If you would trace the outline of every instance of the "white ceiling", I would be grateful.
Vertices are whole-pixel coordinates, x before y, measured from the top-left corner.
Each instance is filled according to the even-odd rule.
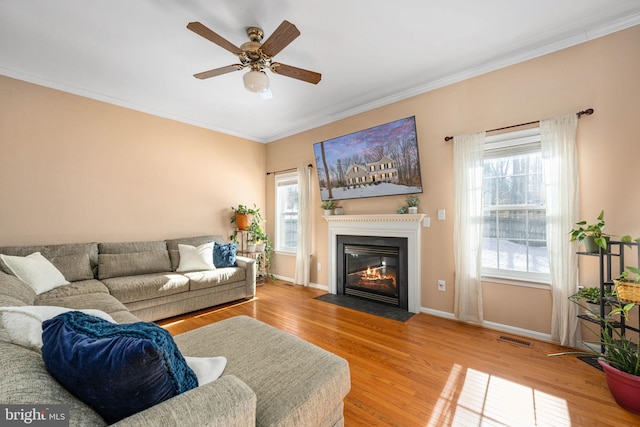
[[[640,0],[398,0],[213,0],[0,0],[0,74],[261,142],[268,142],[464,79],[605,35],[640,23]],[[192,74],[239,62],[234,55],[185,28],[190,21],[199,21],[237,46],[247,41],[245,30],[249,25],[263,28],[266,39],[284,19],[294,23],[302,34],[275,57],[278,62],[322,73],[322,81],[316,85],[269,73],[273,99],[262,100],[242,87],[242,70],[201,81]]]

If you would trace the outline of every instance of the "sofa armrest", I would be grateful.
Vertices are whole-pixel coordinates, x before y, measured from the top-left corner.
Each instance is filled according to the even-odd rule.
[[[256,295],[256,275],[257,271],[256,260],[248,257],[238,256],[237,255],[236,260],[237,266],[245,269],[246,276],[245,283],[247,295]]]
[[[241,427],[255,426],[256,420],[256,396],[252,389],[234,375],[226,375],[213,382],[188,391],[120,421],[112,425],[120,427],[147,427],[152,425],[175,426]]]

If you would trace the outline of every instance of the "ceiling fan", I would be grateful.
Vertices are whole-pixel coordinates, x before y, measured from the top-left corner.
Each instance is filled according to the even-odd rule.
[[[257,93],[263,98],[271,98],[269,80],[264,70],[268,69],[274,73],[304,81],[309,83],[316,84],[321,80],[321,74],[311,71],[273,61],[273,57],[300,35],[299,31],[296,26],[285,20],[280,25],[266,41],[262,42],[264,35],[263,29],[255,27],[248,27],[246,31],[250,41],[243,43],[239,48],[199,22],[191,22],[187,25],[188,29],[238,56],[240,63],[226,66],[195,74],[193,76],[201,80],[246,68],[251,70],[243,76],[244,85],[249,91]]]

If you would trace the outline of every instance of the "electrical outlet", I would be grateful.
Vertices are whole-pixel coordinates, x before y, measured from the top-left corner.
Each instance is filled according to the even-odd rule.
[[[441,291],[445,291],[446,289],[446,284],[445,280],[438,280],[438,290]]]
[[[322,265],[319,261],[317,264],[317,269],[319,272],[322,268]]]

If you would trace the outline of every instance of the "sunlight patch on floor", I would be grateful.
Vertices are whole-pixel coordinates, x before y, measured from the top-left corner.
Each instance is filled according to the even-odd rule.
[[[443,389],[427,427],[433,427],[446,425],[457,426],[550,426],[571,426],[569,411],[565,400],[499,377],[475,370],[465,368],[457,364],[452,367],[447,383]]]
[[[167,329],[171,327],[179,324],[184,322],[184,320],[178,320],[176,321],[160,325],[161,327]]]

